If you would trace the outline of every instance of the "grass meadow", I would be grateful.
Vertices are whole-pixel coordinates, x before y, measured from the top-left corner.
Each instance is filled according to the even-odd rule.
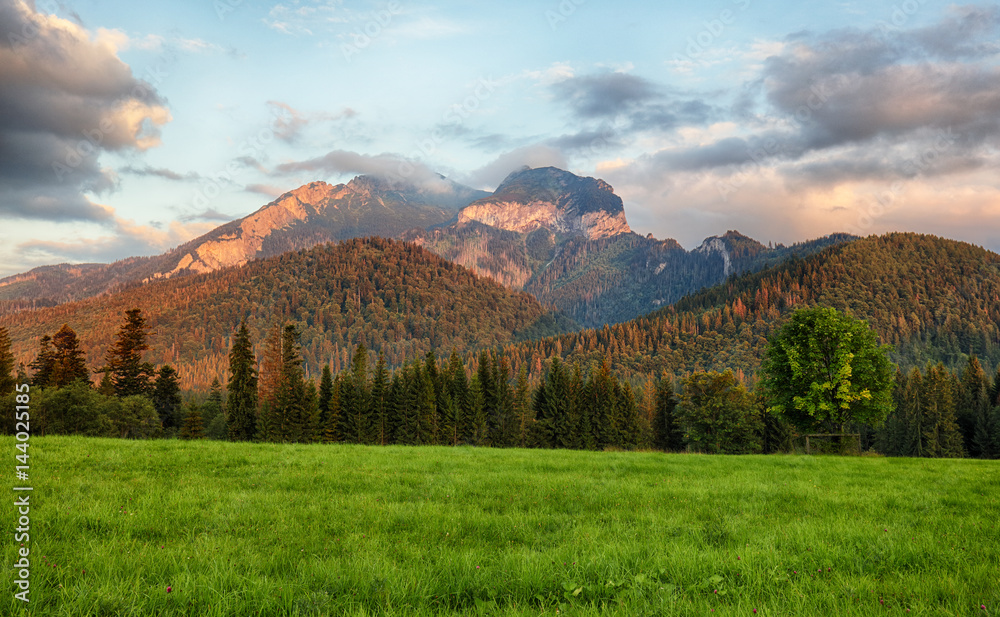
[[[1000,615],[1000,463],[983,461],[814,456],[711,456],[646,453],[256,444],[35,437],[31,441],[31,615],[115,616],[222,615],[720,615]],[[3,510],[3,560],[15,562],[15,512],[9,498]],[[9,583],[0,613],[17,616],[25,611]],[[15,440],[6,436],[0,442],[8,456],[13,487]]]

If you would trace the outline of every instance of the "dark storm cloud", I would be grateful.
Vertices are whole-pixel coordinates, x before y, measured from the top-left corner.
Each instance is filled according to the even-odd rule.
[[[113,44],[91,40],[89,34],[73,22],[37,12],[21,0],[0,0],[0,214],[18,218],[108,221],[113,213],[91,202],[83,194],[105,192],[115,187],[114,175],[99,166],[99,156],[104,151],[143,150],[159,143],[158,127],[169,120],[169,113],[152,85],[133,75],[131,69],[118,58]]]

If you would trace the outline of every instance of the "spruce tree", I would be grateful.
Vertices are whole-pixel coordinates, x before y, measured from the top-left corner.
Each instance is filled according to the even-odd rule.
[[[52,339],[53,347],[53,363],[51,379],[51,385],[58,388],[66,386],[78,381],[84,381],[89,384],[89,371],[86,365],[85,355],[80,348],[76,332],[65,323]]]
[[[653,428],[653,444],[656,449],[669,452],[678,452],[684,448],[684,431],[677,417],[676,408],[678,402],[673,389],[672,378],[664,372],[656,386],[655,397],[655,412]]]
[[[257,361],[253,351],[248,329],[245,322],[241,323],[233,340],[229,356],[229,380],[227,386],[229,401],[228,427],[230,439],[234,441],[249,441],[257,438],[258,386]]]
[[[308,411],[306,407],[306,396],[301,353],[298,341],[299,335],[297,328],[291,323],[283,328],[281,350],[282,348],[280,379],[276,395],[275,412],[280,425],[278,432],[278,441],[287,441],[296,442],[303,441],[309,432],[308,421]]]
[[[389,442],[388,409],[389,387],[389,375],[384,355],[380,352],[376,365],[371,387],[372,431],[370,443],[385,445]]]
[[[180,437],[183,439],[204,439],[204,426],[201,411],[198,405],[192,402],[189,407],[180,431]]]
[[[961,457],[963,453],[961,434],[955,416],[955,393],[957,382],[954,377],[940,362],[937,366],[929,366],[924,380],[921,398],[923,455],[931,457]]]
[[[159,371],[153,386],[152,402],[160,419],[163,429],[167,430],[178,428],[183,420],[181,416],[182,402],[178,377],[176,370],[169,365],[164,365]]]
[[[518,447],[524,448],[528,446],[528,430],[533,420],[531,412],[531,403],[527,373],[527,365],[523,362],[519,368],[513,403],[518,429],[516,443]]]
[[[41,388],[48,387],[53,385],[52,380],[55,370],[55,355],[51,343],[52,338],[48,335],[43,335],[40,340],[38,353],[36,357],[29,365],[33,372],[31,385],[37,388]]]
[[[328,417],[330,402],[333,396],[333,380],[332,371],[329,364],[324,364],[322,371],[318,395],[319,419],[319,425],[325,428],[328,423]]]
[[[341,402],[341,396],[343,383],[339,375],[333,381],[331,394],[326,406],[326,411],[324,428],[323,441],[327,443],[334,443],[342,440],[339,430]]]
[[[956,418],[961,431],[964,445],[969,456],[978,458],[982,456],[980,441],[976,439],[977,425],[988,422],[992,406],[990,402],[991,384],[977,357],[973,355],[969,359],[962,371],[960,387],[957,398]]]
[[[12,353],[11,346],[11,342],[8,330],[4,327],[0,327],[0,396],[5,396],[13,392],[17,383],[14,373],[15,365],[15,359]]]
[[[221,384],[218,378],[214,378],[210,387],[209,395],[200,410],[205,427],[205,436],[215,440],[224,440],[228,438],[228,423],[226,419],[226,412]]]
[[[265,346],[261,361],[258,384],[259,388],[259,403],[267,402],[274,411],[277,407],[277,395],[282,376],[282,338],[283,328],[281,323],[275,322],[269,330],[265,342]]]
[[[126,310],[126,318],[117,335],[117,339],[106,354],[104,370],[110,372],[115,396],[122,397],[137,395],[149,396],[154,370],[153,364],[142,361],[142,352],[148,349],[147,338],[148,327],[138,308]]]

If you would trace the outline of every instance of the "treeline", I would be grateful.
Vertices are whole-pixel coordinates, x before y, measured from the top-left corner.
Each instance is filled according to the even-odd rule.
[[[526,361],[533,370],[538,360],[558,355],[567,363],[611,362],[612,369],[622,376],[668,373],[682,375],[692,372],[731,369],[753,385],[768,341],[792,311],[803,306],[830,306],[867,320],[883,342],[892,345],[891,359],[906,371],[942,361],[950,370],[960,370],[972,354],[989,370],[1000,365],[1000,256],[973,245],[924,235],[897,233],[832,246],[808,258],[794,258],[764,271],[729,278],[725,283],[679,300],[676,304],[632,321],[506,346],[504,352],[515,366]]]
[[[300,325],[302,351],[308,375],[318,376],[322,365],[333,361],[337,371],[348,365],[357,343],[384,354],[391,367],[428,351],[455,348],[464,355],[531,336],[551,336],[576,325],[553,317],[529,294],[511,291],[414,245],[375,237],[315,247],[211,273],[154,282],[106,296],[0,318],[0,325],[9,328],[16,358],[26,363],[35,355],[39,339],[69,321],[77,331],[88,366],[99,366],[117,334],[118,318],[125,310],[140,306],[153,332],[148,356],[152,361],[177,367],[184,387],[205,391],[216,376],[224,379],[228,369],[226,354],[232,343],[233,325],[245,320],[254,340],[263,340],[274,316]]]

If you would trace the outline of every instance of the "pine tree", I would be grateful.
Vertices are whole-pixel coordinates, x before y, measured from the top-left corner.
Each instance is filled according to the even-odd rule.
[[[52,380],[55,370],[55,355],[52,348],[50,335],[43,335],[40,340],[39,351],[36,357],[28,366],[34,371],[32,377],[32,381],[31,385],[37,388],[42,388],[52,386]]]
[[[957,398],[957,409],[956,418],[961,431],[964,445],[970,457],[982,457],[980,441],[976,439],[977,425],[988,424],[992,406],[990,402],[991,386],[989,379],[979,362],[977,357],[973,355],[969,359],[962,372],[961,382]]]
[[[149,394],[154,373],[153,364],[142,361],[142,352],[148,349],[147,338],[147,326],[139,308],[126,310],[126,318],[117,335],[117,340],[106,354],[104,370],[110,372],[115,396],[120,397]]]
[[[261,403],[267,402],[273,410],[277,408],[277,394],[281,382],[283,366],[282,353],[282,337],[283,327],[281,323],[275,322],[268,332],[263,353],[259,375],[259,399]]]
[[[308,379],[305,383],[303,426],[301,441],[307,443],[312,443],[321,441],[323,432],[320,427],[319,398],[316,384],[312,381]]]
[[[319,419],[319,425],[325,428],[328,424],[328,417],[331,400],[333,396],[333,380],[332,371],[329,364],[323,364],[318,396],[318,404],[320,416]]]
[[[80,348],[76,332],[65,323],[52,339],[53,347],[53,363],[51,379],[51,385],[58,388],[66,386],[78,380],[85,381],[89,384],[89,371],[86,365],[85,354]]]
[[[506,356],[501,355],[493,368],[493,377],[495,385],[497,406],[499,415],[498,427],[499,433],[494,441],[494,445],[501,447],[510,447],[515,445],[518,430],[517,421],[514,411],[514,394],[509,383],[510,375],[510,366]]]
[[[473,375],[466,391],[466,398],[463,411],[464,418],[462,423],[464,431],[462,442],[469,445],[478,446],[486,445],[488,427],[483,392],[478,375]]]
[[[379,353],[371,386],[371,402],[373,429],[371,443],[382,445],[389,443],[388,409],[389,387],[390,387],[388,371],[383,353]]]
[[[257,438],[258,392],[258,376],[256,367],[257,361],[253,351],[248,329],[245,322],[241,322],[240,326],[233,340],[229,356],[229,380],[227,386],[229,401],[228,427],[230,439],[234,441],[249,441]]]
[[[300,442],[306,438],[309,431],[304,378],[301,353],[298,341],[299,334],[295,325],[287,324],[282,333],[282,359],[279,384],[276,395],[275,414],[280,423],[278,441]]]
[[[514,412],[517,419],[518,431],[516,445],[524,449],[528,444],[528,430],[533,419],[531,412],[531,403],[527,373],[527,365],[522,363],[519,368],[516,388],[514,394]]]
[[[332,391],[326,407],[326,413],[325,428],[323,436],[323,441],[327,443],[334,443],[342,440],[339,430],[341,402],[341,395],[343,382],[341,376],[339,376],[333,380]]]
[[[201,411],[198,405],[192,402],[189,407],[180,431],[180,437],[183,439],[204,439],[204,426]]]
[[[169,365],[164,365],[159,371],[153,386],[152,401],[162,424],[163,429],[167,430],[178,428],[182,422],[181,412],[182,402],[177,372]]]
[[[678,402],[673,389],[672,378],[665,373],[656,385],[655,400],[655,418],[653,426],[653,444],[656,449],[669,452],[681,451],[684,447],[684,431],[677,417],[676,408]]]
[[[218,378],[214,378],[211,384],[209,395],[205,402],[201,408],[201,416],[204,422],[206,437],[218,440],[223,440],[228,438],[228,424],[226,418],[226,413],[221,383]]]
[[[0,396],[5,396],[13,392],[17,383],[14,373],[15,363],[15,359],[11,350],[11,342],[8,330],[4,327],[0,327]]]
[[[936,366],[929,366],[924,380],[921,399],[923,455],[931,457],[961,457],[963,453],[960,430],[955,418],[955,410],[954,395],[957,384],[953,375],[940,363]]]

